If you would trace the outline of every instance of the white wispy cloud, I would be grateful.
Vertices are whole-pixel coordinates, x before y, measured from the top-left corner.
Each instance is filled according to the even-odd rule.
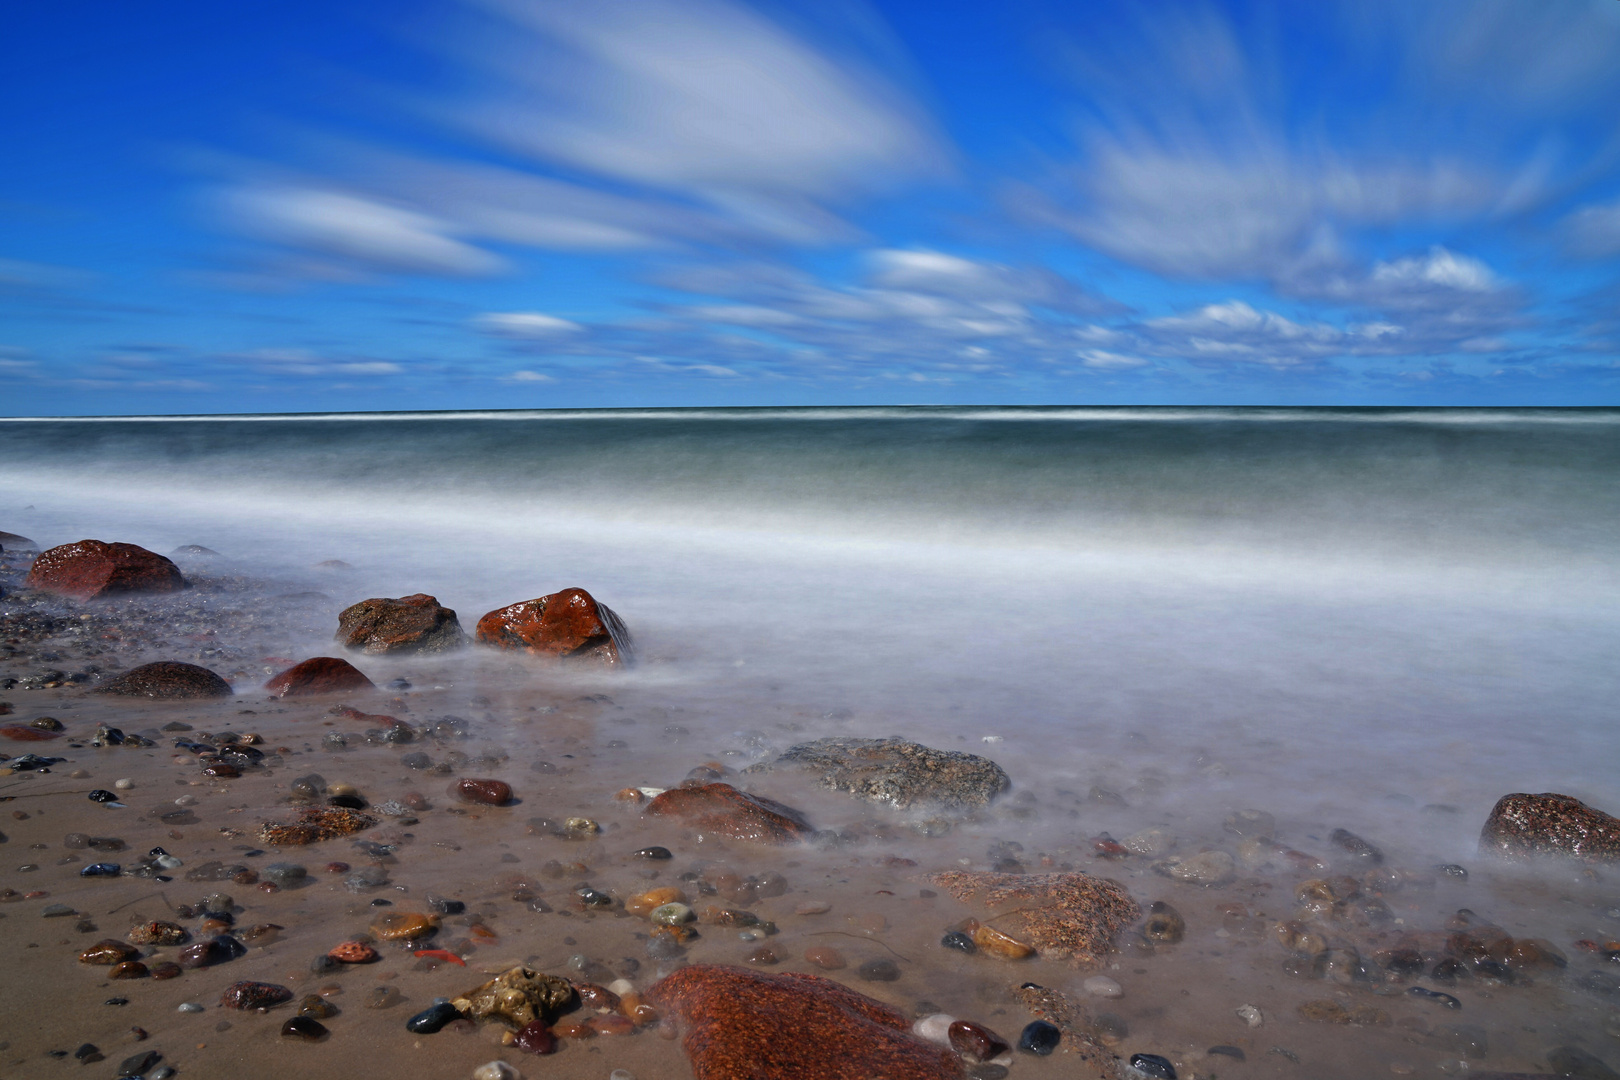
[[[540,312],[484,313],[474,318],[473,323],[479,330],[497,336],[521,340],[551,342],[584,332],[585,327],[578,323]]]

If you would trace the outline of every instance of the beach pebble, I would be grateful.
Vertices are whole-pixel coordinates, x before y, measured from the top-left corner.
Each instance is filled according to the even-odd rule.
[[[542,1055],[547,1055],[557,1052],[560,1042],[543,1019],[535,1019],[517,1032],[514,1045],[527,1052]]]
[[[1263,1022],[1263,1015],[1257,1007],[1249,1004],[1245,1004],[1238,1007],[1235,1011],[1236,1015],[1240,1018],[1251,1028],[1255,1028],[1261,1026]]]
[[[823,945],[815,945],[805,950],[804,959],[808,962],[825,970],[840,970],[846,966],[846,962],[840,952],[831,946]]]
[[[1123,987],[1115,980],[1106,976],[1097,975],[1086,978],[1082,985],[1086,993],[1094,997],[1109,998],[1118,998],[1123,996],[1124,992]]]
[[[624,910],[630,914],[640,916],[649,916],[654,914],[657,909],[670,904],[685,904],[687,896],[681,889],[673,887],[660,887],[635,895],[625,901]]]
[[[326,955],[342,964],[364,964],[373,962],[380,958],[376,950],[363,942],[357,941],[348,941],[333,947]]]
[[[1148,1078],[1148,1080],[1177,1080],[1177,1073],[1170,1061],[1160,1055],[1139,1053],[1131,1056],[1128,1063],[1129,1069],[1138,1077]]]
[[[857,969],[857,976],[864,981],[881,982],[890,982],[898,980],[901,976],[901,972],[898,966],[893,960],[885,958],[879,958],[862,963]]]
[[[1051,1055],[1060,1043],[1062,1036],[1060,1029],[1046,1021],[1036,1020],[1027,1025],[1021,1033],[1018,1046],[1020,1050],[1040,1056]]]
[[[326,1019],[336,1015],[338,1011],[337,1007],[333,1005],[317,994],[310,994],[301,999],[298,1009],[298,1015],[316,1019]]]
[[[1160,828],[1148,828],[1132,834],[1120,841],[1121,845],[1134,854],[1150,857],[1156,857],[1168,853],[1175,845],[1175,838],[1168,830]]]
[[[949,1024],[948,1033],[949,1046],[971,1061],[988,1061],[1011,1049],[1006,1041],[986,1026],[971,1021],[957,1020]]]
[[[281,1036],[296,1038],[308,1041],[316,1041],[326,1038],[329,1033],[327,1028],[317,1020],[301,1014],[292,1017],[285,1021],[280,1030]]]
[[[950,1045],[949,1030],[956,1018],[945,1013],[933,1013],[915,1021],[912,1030],[918,1036],[930,1042],[946,1046]]]
[[[803,901],[795,907],[795,914],[801,916],[808,916],[824,914],[830,911],[832,906],[828,901]]]
[[[126,778],[120,778],[113,783],[116,790],[123,791],[128,791],[135,787],[133,780]]]
[[[1185,883],[1207,886],[1226,884],[1236,875],[1236,863],[1232,856],[1224,851],[1216,850],[1189,856],[1171,857],[1153,864],[1151,869],[1160,874]]]
[[[221,994],[221,1007],[242,1010],[252,1010],[266,1008],[290,1000],[293,996],[292,991],[282,986],[263,982],[243,981],[231,985]]]
[[[451,794],[463,801],[478,804],[497,806],[505,806],[513,800],[513,793],[510,785],[500,780],[488,779],[464,778],[457,781],[451,788]]]
[[[183,974],[183,969],[176,963],[169,961],[164,961],[152,966],[150,970],[151,977],[157,980],[165,980],[174,978]]]
[[[447,1001],[440,1001],[409,1018],[406,1023],[407,1029],[414,1033],[425,1034],[437,1033],[445,1026],[460,1017],[458,1010]]]
[[[672,858],[672,854],[667,848],[660,846],[650,846],[638,850],[634,853],[635,857],[650,860],[666,860]]]
[[[303,880],[308,876],[307,868],[298,864],[283,862],[277,862],[265,866],[259,871],[261,878],[282,887],[286,887]]]
[[[694,921],[696,917],[692,909],[684,903],[674,902],[661,905],[650,913],[649,918],[655,924],[667,926],[676,926]]]
[[[129,1076],[143,1076],[162,1060],[163,1054],[156,1050],[150,1050],[132,1055],[119,1064],[117,1072],[120,1077]]]
[[[393,987],[385,985],[380,985],[372,988],[365,994],[362,1001],[363,1007],[370,1009],[386,1009],[398,1004],[402,997],[399,991]]]
[[[201,1013],[205,1011],[205,1007],[199,1003],[187,1002],[178,1006],[177,1011],[183,1013]]]
[[[1149,913],[1142,930],[1143,935],[1152,943],[1171,944],[1181,941],[1185,933],[1185,921],[1174,907],[1163,901],[1153,901],[1148,908]]]
[[[489,1062],[474,1069],[473,1074],[473,1080],[520,1080],[520,1074],[518,1070],[507,1062],[497,1060]]]
[[[131,944],[115,939],[105,939],[85,949],[78,955],[79,962],[92,965],[111,966],[140,957],[140,950]]]
[[[987,925],[979,925],[972,933],[972,941],[977,948],[989,955],[1000,959],[1011,960],[1024,959],[1034,955],[1036,951],[1033,947]]]

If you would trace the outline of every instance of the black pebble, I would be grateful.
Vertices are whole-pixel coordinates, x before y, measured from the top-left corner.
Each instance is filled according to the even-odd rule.
[[[941,945],[947,948],[971,954],[977,952],[977,946],[970,936],[958,931],[953,931],[944,935],[941,940]]]
[[[119,1074],[123,1076],[128,1075],[139,1076],[143,1075],[159,1063],[162,1059],[162,1053],[153,1049],[127,1058],[119,1066]]]
[[[382,907],[393,906],[393,902],[383,898],[377,898],[370,901],[370,906],[377,907]]]
[[[320,954],[310,962],[310,971],[316,974],[324,974],[342,967],[341,962],[326,954]]]
[[[1408,989],[1407,993],[1412,996],[1420,997],[1435,1001],[1451,1009],[1462,1009],[1462,1003],[1452,995],[1415,986]]]
[[[365,810],[368,804],[364,799],[356,795],[346,795],[330,796],[327,800],[328,805],[333,807],[360,810]]]
[[[86,877],[108,876],[113,877],[120,876],[121,868],[118,864],[104,863],[95,863],[82,868],[79,876]]]
[[[865,981],[888,982],[899,980],[901,973],[897,964],[891,959],[881,958],[862,963],[857,969],[857,976]]]
[[[464,902],[437,897],[431,897],[426,901],[430,909],[440,914],[450,916],[463,914],[467,908]]]
[[[1177,1075],[1171,1062],[1159,1055],[1141,1053],[1132,1055],[1128,1064],[1141,1075],[1156,1080],[1176,1080]]]
[[[660,846],[652,846],[638,850],[634,853],[636,857],[647,859],[662,860],[672,859],[672,854],[667,848]]]
[[[1465,880],[1468,878],[1468,871],[1462,866],[1455,864],[1445,864],[1438,867],[1438,871],[1447,876]]]
[[[411,688],[412,684],[403,678],[396,678],[387,683],[387,688],[397,690],[407,690]]]
[[[1231,1057],[1240,1062],[1246,1060],[1246,1056],[1243,1050],[1239,1047],[1228,1045],[1220,1045],[1209,1048],[1207,1053],[1211,1055],[1219,1055]]]
[[[91,1043],[86,1042],[76,1049],[72,1055],[77,1059],[83,1061],[98,1061],[103,1059],[98,1047]]]
[[[113,1006],[123,1006],[129,1004],[129,998],[119,996],[104,1000],[104,1005]]]
[[[1057,1027],[1045,1021],[1038,1020],[1030,1023],[1022,1031],[1017,1045],[1020,1050],[1040,1056],[1051,1055],[1061,1042],[1062,1034]]]
[[[436,1033],[461,1015],[448,1001],[435,1004],[411,1017],[406,1024],[408,1030],[415,1033]]]
[[[288,1037],[294,1037],[311,1041],[320,1040],[329,1034],[328,1029],[316,1020],[310,1017],[300,1015],[289,1018],[281,1027],[281,1035]]]
[[[104,789],[96,789],[89,792],[88,798],[92,801],[99,803],[108,803],[117,801],[117,796],[114,792]]]

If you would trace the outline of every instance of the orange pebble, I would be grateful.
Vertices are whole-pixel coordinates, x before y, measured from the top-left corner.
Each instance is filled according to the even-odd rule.
[[[599,1014],[588,1019],[585,1024],[598,1035],[617,1035],[628,1034],[634,1031],[635,1025],[630,1019],[616,1014]]]
[[[585,1020],[577,1017],[567,1017],[560,1020],[552,1026],[552,1033],[560,1038],[589,1038],[594,1036],[597,1032],[588,1026]]]
[[[365,942],[349,941],[340,944],[329,951],[328,956],[332,959],[342,963],[353,964],[369,963],[378,959],[378,952]]]

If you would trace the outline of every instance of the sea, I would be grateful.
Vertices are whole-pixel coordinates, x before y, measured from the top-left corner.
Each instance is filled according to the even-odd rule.
[[[577,585],[617,612],[634,635],[639,662],[624,672],[536,676],[628,702],[679,735],[633,743],[613,779],[667,786],[703,760],[746,766],[811,737],[892,735],[995,759],[1013,780],[1006,813],[955,831],[947,867],[986,863],[989,851],[1051,852],[1105,876],[1126,870],[1091,858],[1094,837],[1168,828],[1188,851],[1234,845],[1220,823],[1235,809],[1263,809],[1286,845],[1328,858],[1332,829],[1347,829],[1418,875],[1464,866],[1466,882],[1441,874],[1401,917],[1438,928],[1457,907],[1561,948],[1567,974],[1541,980],[1532,1020],[1509,1021],[1529,1000],[1495,988],[1454,1017],[1419,1009],[1423,1029],[1323,1027],[1298,1018],[1295,997],[1355,992],[1327,982],[1296,988],[1278,968],[1284,954],[1263,933],[1246,951],[1204,938],[1197,1007],[1181,1002],[1160,967],[1142,990],[1115,964],[1127,994],[1109,1006],[1201,1076],[1303,1075],[1287,1054],[1317,1056],[1320,1077],[1409,1063],[1420,1072],[1543,1067],[1549,1045],[1577,1045],[1620,1065],[1611,1000],[1575,984],[1596,961],[1573,942],[1620,937],[1620,872],[1489,865],[1476,845],[1491,806],[1508,792],[1561,792],[1620,815],[1620,409],[887,407],[583,410],[0,419],[0,527],[47,546],[88,538],[132,542],[160,552],[202,544],[237,572],[279,583],[263,595],[327,596],[309,634],[276,651],[330,652],[336,610],[365,597],[430,593],[471,623],[496,607]],[[1132,894],[1182,907],[1191,927],[1233,894],[1190,890],[1138,863]],[[1291,879],[1237,897],[1271,920],[1287,917]],[[1264,1030],[1232,1020],[1232,1008],[1268,993],[1288,995]],[[496,699],[517,675],[468,664],[459,688]],[[1494,1042],[1488,1058],[1440,1022],[1482,1025]],[[269,671],[252,655],[226,673],[249,689]],[[1248,1045],[1248,1063],[1198,1053],[1217,1043]],[[1348,1072],[1336,1039],[1352,1039],[1371,1056]],[[893,845],[928,870],[928,839]],[[458,685],[454,660],[433,669],[440,687]],[[837,806],[802,795],[836,827]]]

